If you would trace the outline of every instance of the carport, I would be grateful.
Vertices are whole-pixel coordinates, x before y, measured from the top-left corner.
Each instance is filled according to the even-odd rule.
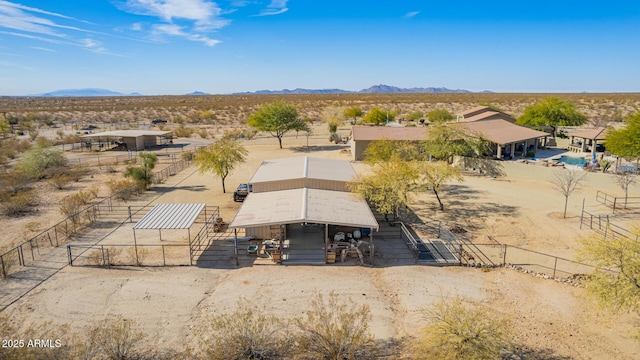
[[[279,229],[282,225],[293,224],[324,224],[324,252],[326,258],[329,247],[329,225],[369,229],[370,261],[373,265],[373,230],[378,230],[379,226],[366,201],[356,198],[354,194],[347,192],[319,189],[299,188],[293,189],[255,193],[251,193],[246,199],[228,227],[234,229],[234,240],[235,252],[237,258],[237,228],[245,228],[247,233],[251,233],[250,229],[275,227]],[[279,240],[282,250],[283,235],[280,231]]]
[[[81,136],[83,140],[83,145],[91,151],[97,142],[98,150],[106,150],[110,149],[121,150],[142,150],[146,148],[167,144],[172,142],[172,131],[138,130],[116,130]]]

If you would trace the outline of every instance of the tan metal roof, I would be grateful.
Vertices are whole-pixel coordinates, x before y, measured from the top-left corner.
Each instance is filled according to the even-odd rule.
[[[354,178],[356,174],[350,162],[346,160],[340,160],[312,157],[296,157],[294,158],[288,158],[263,161],[250,180],[251,184],[267,182],[306,178],[339,181],[350,181]]]
[[[464,116],[475,113],[481,111],[485,111],[490,110],[488,111],[493,111],[490,107],[486,106],[478,106],[473,108],[465,110],[457,114],[458,115]]]
[[[419,141],[426,140],[427,136],[426,128],[420,127],[397,127],[375,126],[353,126],[352,131],[353,141],[370,141],[386,139],[393,140]]]
[[[548,136],[550,135],[545,132],[535,130],[514,124],[504,120],[498,119],[496,120],[490,120],[458,123],[454,124],[465,131],[469,136],[482,136],[486,139],[494,143],[502,145],[512,143]]]
[[[163,136],[167,134],[171,133],[171,131],[144,130],[143,130],[118,130],[114,131],[109,131],[81,136],[81,138],[100,137],[129,137],[152,136]]]
[[[598,127],[598,128],[591,129],[587,130],[574,132],[566,134],[569,136],[579,137],[584,139],[599,140],[603,140],[606,138],[607,132],[607,128]]]
[[[151,209],[141,220],[137,222],[133,229],[186,229],[190,228],[198,216],[205,207],[205,204],[158,204]]]
[[[501,112],[495,111],[487,111],[473,116],[467,117],[466,117],[462,120],[465,122],[471,122],[478,121],[487,120],[488,118],[501,119],[508,121],[515,122],[515,119],[509,115]]]
[[[241,228],[306,222],[378,229],[379,226],[366,201],[356,198],[354,194],[347,192],[304,188],[249,194],[229,226],[231,228]]]

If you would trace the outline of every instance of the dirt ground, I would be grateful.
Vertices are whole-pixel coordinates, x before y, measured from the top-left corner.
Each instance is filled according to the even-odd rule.
[[[485,271],[465,267],[389,266],[382,263],[375,267],[345,266],[287,266],[265,265],[230,270],[190,267],[144,268],[126,267],[112,270],[84,267],[67,267],[6,310],[12,321],[26,325],[50,320],[56,323],[69,323],[74,331],[82,331],[105,317],[119,314],[136,321],[148,337],[149,347],[182,349],[197,343],[196,331],[212,315],[231,311],[239,298],[244,298],[283,318],[290,318],[305,313],[310,297],[318,293],[336,292],[339,296],[370,305],[372,315],[371,330],[377,339],[396,338],[412,335],[426,323],[421,310],[444,298],[461,296],[486,304],[509,317],[519,343],[534,358],[575,359],[640,359],[640,344],[631,338],[631,330],[636,318],[627,314],[612,315],[595,308],[586,296],[584,289],[525,274],[506,268]],[[517,164],[504,164],[509,176],[496,179],[467,175],[464,182],[443,188],[445,212],[437,210],[435,197],[431,193],[416,194],[412,209],[423,218],[440,219],[448,225],[458,225],[468,230],[467,237],[478,242],[499,242],[572,259],[578,246],[575,238],[591,234],[587,229],[579,230],[579,217],[583,199],[590,212],[604,214],[611,211],[595,202],[595,192],[599,189],[618,196],[622,193],[609,175],[590,174],[583,188],[569,198],[568,219],[562,219],[564,199],[550,187],[549,178],[553,169]],[[306,136],[289,136],[284,139],[285,149],[278,149],[276,138],[262,137],[245,142],[250,152],[247,162],[227,178],[227,194],[223,194],[220,181],[209,174],[199,174],[194,166],[180,173],[180,182],[170,191],[163,184],[152,190],[162,194],[154,203],[197,202],[220,206],[222,218],[229,222],[241,204],[232,201],[232,191],[238,183],[247,182],[263,159],[306,155],[351,160],[346,146],[330,144],[320,128],[307,145]],[[632,214],[622,215],[619,221],[626,226],[631,224]],[[358,171],[363,170],[363,164],[354,164]],[[348,135],[348,128],[339,130]],[[632,193],[640,194],[637,186]]]

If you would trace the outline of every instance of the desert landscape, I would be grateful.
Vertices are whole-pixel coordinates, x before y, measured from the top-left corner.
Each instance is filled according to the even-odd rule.
[[[71,334],[82,334],[103,319],[119,315],[134,322],[147,337],[142,346],[150,352],[178,352],[197,348],[205,333],[210,316],[232,312],[240,299],[246,299],[258,309],[285,320],[306,314],[310,298],[333,291],[341,298],[368,305],[372,316],[369,326],[377,341],[409,339],[428,323],[423,311],[441,300],[461,296],[487,306],[508,318],[518,347],[518,359],[634,359],[640,357],[640,345],[632,336],[638,317],[630,313],[614,314],[596,307],[578,281],[570,283],[522,271],[518,267],[426,266],[394,258],[394,254],[379,252],[374,267],[364,267],[353,261],[321,266],[262,264],[226,268],[197,264],[193,266],[146,267],[120,266],[109,269],[97,266],[67,266],[64,256],[51,266],[61,269],[26,293],[15,292],[14,279],[0,280],[3,296],[2,313],[15,328],[24,329],[49,321],[55,325],[69,324]],[[40,135],[62,142],[91,123],[101,129],[150,127],[149,122],[156,117],[169,120],[156,128],[178,131],[175,143],[187,144],[182,152],[230,133],[241,134],[242,144],[249,150],[247,161],[226,178],[227,194],[222,192],[221,180],[190,165],[129,203],[148,206],[163,203],[203,203],[218,207],[225,222],[231,221],[242,203],[232,201],[235,185],[247,182],[263,160],[301,156],[351,160],[348,144],[329,144],[328,118],[344,107],[359,106],[365,111],[374,106],[397,110],[397,118],[406,118],[411,112],[444,109],[455,112],[489,102],[516,116],[543,95],[499,94],[380,94],[372,95],[316,95],[283,97],[298,107],[301,117],[308,118],[313,130],[311,135],[288,133],[283,139],[284,149],[279,149],[276,139],[264,133],[253,133],[246,127],[246,118],[262,104],[281,98],[274,96],[207,96],[71,99],[0,98],[0,108],[13,117],[27,123]],[[555,169],[516,161],[500,162],[506,176],[494,177],[465,172],[464,182],[447,184],[441,189],[446,211],[441,211],[432,192],[414,193],[409,209],[424,221],[441,221],[447,229],[462,228],[465,241],[478,244],[507,245],[575,261],[580,239],[594,233],[580,223],[582,208],[592,214],[609,216],[613,223],[628,230],[638,224],[638,208],[615,211],[595,200],[597,190],[615,196],[624,196],[612,174],[589,173],[581,187],[569,197],[567,218],[563,218],[564,198],[549,183]],[[93,166],[81,180],[60,191],[44,181],[36,187],[41,200],[36,210],[18,218],[0,217],[0,225],[4,229],[0,248],[8,249],[63,219],[57,207],[63,195],[97,186],[98,200],[109,196],[106,181],[121,177],[126,163]],[[616,121],[640,110],[640,95],[618,94],[567,94],[592,121],[590,127]],[[132,244],[131,223],[125,222],[95,239],[97,244]],[[66,151],[68,159],[107,158],[105,153]],[[346,137],[350,136],[350,119],[342,119],[337,133]],[[185,243],[184,234],[171,233],[165,243]],[[159,241],[155,233],[139,235],[139,242]],[[368,165],[358,162],[352,163],[358,173],[369,172]],[[158,163],[156,172],[171,165],[169,156]],[[630,196],[640,196],[640,183],[629,190]],[[88,228],[87,233],[103,234],[104,230]],[[13,163],[7,159],[5,169]]]

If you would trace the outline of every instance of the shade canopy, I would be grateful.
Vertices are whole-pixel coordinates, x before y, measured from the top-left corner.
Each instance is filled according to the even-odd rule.
[[[81,136],[81,138],[89,138],[112,137],[129,137],[152,136],[164,136],[171,133],[171,131],[144,130],[116,130],[114,131],[109,131],[86,135]]]
[[[193,224],[199,215],[205,207],[205,204],[158,204],[151,209],[141,220],[137,222],[133,229],[189,229]]]
[[[379,225],[365,200],[356,198],[354,194],[346,192],[316,189],[303,188],[297,189],[283,190],[249,194],[229,226],[231,228],[243,228],[274,225],[300,223],[315,223],[378,229]]]

